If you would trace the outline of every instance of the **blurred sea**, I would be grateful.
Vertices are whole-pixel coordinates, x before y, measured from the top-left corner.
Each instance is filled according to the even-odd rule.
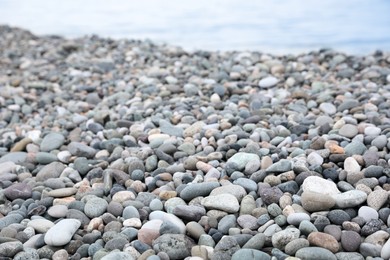
[[[211,50],[252,50],[282,54],[316,50],[323,47],[331,48],[353,54],[368,54],[378,49],[390,51],[390,0],[332,0],[318,1],[296,0],[250,0],[246,1],[236,0],[200,0],[194,1],[172,0],[85,0],[81,1],[77,0],[56,1],[50,0],[0,0],[0,23],[26,28],[37,34],[55,34],[71,37],[94,34],[116,38],[147,39],[181,46],[188,50],[202,49]]]

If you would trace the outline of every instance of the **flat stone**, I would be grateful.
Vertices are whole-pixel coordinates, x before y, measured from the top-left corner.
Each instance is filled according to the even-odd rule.
[[[27,225],[28,227],[32,227],[38,233],[45,233],[51,228],[55,225],[54,224],[52,221],[46,219],[40,218],[36,219],[34,219],[30,221],[29,222]]]
[[[180,192],[180,196],[183,200],[188,201],[200,196],[208,196],[212,190],[220,186],[221,185],[217,182],[206,182],[202,183],[195,183],[189,184]]]
[[[275,174],[287,172],[291,170],[292,168],[292,164],[290,160],[282,159],[281,160],[273,164],[266,169],[266,172],[269,173],[277,173]]]
[[[78,142],[72,142],[68,145],[68,149],[71,154],[75,156],[89,158],[87,159],[93,158],[97,151],[93,148],[88,146],[88,145]]]
[[[63,246],[69,243],[75,233],[81,225],[81,221],[74,219],[64,219],[62,220],[61,220],[48,230],[44,237],[44,240],[47,245],[52,246]]]
[[[262,88],[269,88],[275,86],[279,81],[278,79],[272,76],[269,76],[264,78],[259,81],[259,87]]]
[[[63,164],[59,162],[53,162],[49,164],[44,166],[37,174],[36,177],[36,181],[44,181],[51,178],[59,178],[62,172],[65,170],[66,166]]]
[[[332,196],[326,194],[322,194],[317,192],[308,191],[304,191],[301,196],[301,199],[302,207],[306,210],[310,212],[314,212],[319,211],[328,210],[334,206],[336,202],[334,201],[336,200],[332,198]]]
[[[219,194],[219,195],[204,197],[206,198],[202,199],[201,204],[205,207],[211,209],[215,209],[224,211],[229,213],[233,213],[238,212],[238,211],[240,207],[239,203],[236,197],[230,194]]]
[[[250,153],[238,152],[228,159],[227,163],[233,163],[237,164],[237,170],[241,171],[245,169],[246,166],[249,162],[254,161],[258,163],[260,166],[260,159],[258,155],[256,154]]]
[[[365,192],[358,190],[349,190],[351,191],[347,191],[340,194],[335,194],[331,196],[334,199],[336,207],[341,208],[351,208],[360,205],[365,202],[367,198],[367,194]]]
[[[337,260],[336,256],[330,251],[324,248],[318,247],[305,247],[307,248],[302,248],[297,251],[295,255],[295,257],[296,257],[302,260],[311,260],[315,259],[328,260]]]
[[[247,194],[246,190],[241,186],[232,184],[233,185],[225,185],[218,187],[214,188],[210,193],[209,195],[211,196],[215,196],[221,194],[230,194],[236,197],[239,202],[241,202],[241,201]]]
[[[298,213],[293,213],[287,216],[287,221],[290,225],[299,226],[299,225],[303,220],[307,220],[310,221],[310,216],[308,214],[300,212],[296,212]]]
[[[335,183],[316,176],[308,176],[304,181],[302,185],[303,192],[308,191],[309,191],[327,195],[332,195],[340,193]]]
[[[234,260],[243,260],[241,259],[250,260],[270,260],[271,258],[269,255],[261,251],[253,249],[243,248],[245,249],[240,249],[238,250],[233,254],[231,259]]]
[[[31,198],[32,193],[32,189],[28,184],[24,183],[15,183],[10,186],[3,191],[4,195],[11,201],[12,201],[18,198],[22,199],[26,199]]]
[[[63,145],[65,141],[65,137],[62,134],[54,132],[52,132],[48,134],[42,139],[42,141],[40,145],[40,150],[43,152],[48,152],[59,148]]]

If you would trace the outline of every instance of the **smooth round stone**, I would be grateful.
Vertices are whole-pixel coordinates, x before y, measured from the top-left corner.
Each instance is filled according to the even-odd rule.
[[[344,124],[339,130],[338,134],[340,135],[348,138],[352,138],[358,134],[358,129],[356,125],[348,124]]]
[[[342,231],[341,238],[341,245],[344,250],[348,252],[356,252],[360,246],[361,242],[361,238],[360,234],[354,231]]]
[[[342,210],[336,209],[338,210],[331,210],[328,214],[327,216],[328,218],[333,224],[340,225],[344,222],[346,221],[350,221],[351,219],[351,218],[348,214],[348,213]]]
[[[170,259],[183,259],[191,255],[191,248],[195,245],[193,241],[186,236],[182,234],[164,234],[153,241],[152,246],[156,253],[164,252],[168,255]]]
[[[68,145],[68,149],[71,154],[75,156],[89,158],[87,159],[93,158],[97,151],[91,147],[90,147],[85,144],[78,142],[72,142]]]
[[[334,182],[326,180],[320,177],[314,176],[308,176],[304,181],[302,185],[303,192],[308,191],[309,191],[327,195],[331,195],[340,193],[340,192],[337,187],[337,186]]]
[[[206,215],[206,211],[204,207],[192,205],[188,206],[189,205],[179,205],[174,208],[172,213],[182,219],[187,220],[194,221],[198,221],[200,220],[202,216]]]
[[[332,125],[334,120],[329,116],[323,115],[321,115],[317,117],[315,121],[315,125],[318,126],[328,125]]]
[[[142,225],[142,223],[140,219],[138,218],[128,218],[130,219],[125,219],[123,222],[123,226],[125,227],[129,227],[140,228]]]
[[[320,104],[319,109],[323,112],[329,115],[332,115],[336,113],[337,111],[336,107],[331,103],[330,103],[325,102]]]
[[[40,150],[43,152],[48,152],[59,148],[63,145],[65,141],[65,137],[62,134],[54,132],[52,132],[48,134],[42,139],[42,141],[40,145]]]
[[[138,232],[138,240],[139,240],[149,245],[152,245],[153,240],[157,238],[160,234],[160,228],[163,222],[162,220],[158,219],[153,219],[155,220],[151,220],[145,223]]]
[[[211,191],[220,186],[221,185],[217,182],[206,182],[202,183],[195,183],[187,185],[180,193],[180,198],[181,198],[186,201],[189,201],[197,197],[203,196],[207,196],[209,195]]]
[[[53,254],[52,259],[53,260],[60,260],[67,259],[69,255],[67,251],[65,249],[61,249],[57,251]]]
[[[328,249],[330,251],[333,253],[335,253],[339,251],[339,245],[337,240],[332,236],[328,234],[321,232],[313,232],[309,234],[308,238],[307,238],[311,246],[312,245],[317,246]]]
[[[68,207],[65,205],[55,205],[51,207],[50,207],[47,212],[51,217],[57,218],[61,218],[65,217],[68,211]]]
[[[267,76],[269,77],[264,78],[259,81],[259,87],[264,88],[269,88],[274,86],[278,83],[278,79],[272,76]]]
[[[182,234],[184,234],[186,230],[185,223],[184,225],[183,221],[176,216],[172,214],[167,213],[162,211],[154,211],[150,213],[149,218],[151,220],[160,220],[164,222],[170,222],[178,228]]]
[[[38,152],[37,154],[36,152],[35,160],[40,164],[48,164],[52,162],[57,161],[58,158],[57,157],[55,154],[53,154],[46,152]]]
[[[336,256],[330,251],[324,248],[318,247],[307,247],[299,249],[294,256],[302,260],[311,260],[315,259],[328,260],[337,260]]]
[[[245,169],[246,166],[249,162],[254,161],[260,165],[260,157],[256,154],[250,153],[238,152],[228,159],[227,163],[235,163],[237,166],[237,170],[241,171]]]
[[[372,219],[378,219],[379,217],[379,216],[378,212],[374,209],[370,207],[366,206],[363,206],[359,208],[358,212],[358,216],[363,218],[366,222],[370,221]]]
[[[153,199],[150,203],[149,206],[152,211],[161,210],[163,209],[163,202],[162,204],[161,200],[157,199]]]
[[[300,223],[305,220],[310,221],[310,216],[308,214],[299,212],[297,213],[293,213],[287,216],[287,221],[290,225],[299,226]]]
[[[86,203],[84,208],[84,212],[88,217],[93,218],[98,217],[102,215],[105,213],[108,206],[108,202],[101,198],[96,197],[89,199]]]
[[[299,229],[295,228],[287,228],[287,229],[280,231],[276,233],[272,236],[272,245],[277,248],[281,250],[284,250],[285,246],[290,242],[300,237],[300,233]]]
[[[221,219],[218,224],[218,230],[224,234],[228,234],[229,233],[229,229],[236,226],[236,222],[237,220],[236,216],[232,215],[227,215],[222,218]]]
[[[255,216],[247,215],[240,215],[237,219],[237,223],[243,228],[245,228],[253,230],[257,229],[259,226],[259,224],[257,222],[257,218],[253,217]]]
[[[387,136],[385,135],[381,135],[376,137],[372,140],[371,145],[377,147],[379,151],[380,150],[382,150],[385,146],[386,148],[387,142]]]
[[[312,152],[308,155],[307,160],[307,162],[311,165],[313,166],[322,165],[324,161],[324,158],[316,152]]]
[[[358,190],[351,190],[340,194],[338,194],[331,196],[334,200],[335,201],[335,205],[339,208],[352,208],[356,206],[360,205],[365,202],[367,198],[367,194],[365,192]]]
[[[253,249],[243,248],[245,249],[240,249],[238,250],[233,254],[231,259],[234,260],[240,260],[244,259],[253,260],[270,260],[271,258],[269,255],[261,251]]]
[[[214,248],[215,244],[215,242],[211,236],[207,234],[203,234],[199,237],[198,244],[198,245],[202,245],[207,246]]]
[[[61,174],[64,170],[66,167],[65,165],[59,162],[53,162],[47,165],[46,165],[40,169],[36,176],[36,181],[44,181],[51,178],[59,178]]]
[[[237,178],[233,183],[233,184],[238,185],[244,188],[248,193],[252,191],[256,192],[258,187],[257,188],[257,183],[252,180],[245,178]]]
[[[364,129],[364,133],[365,135],[374,136],[379,136],[381,132],[381,129],[378,127],[373,126],[369,126]]]
[[[211,191],[210,196],[215,196],[221,194],[230,194],[236,197],[240,203],[247,194],[246,190],[242,187],[243,186],[233,184],[231,185],[224,185],[216,188]]]
[[[367,148],[362,142],[354,141],[352,141],[352,142],[345,146],[344,149],[346,155],[349,156],[358,155],[362,155],[366,152]]]
[[[27,226],[30,227],[34,228],[35,231],[40,233],[44,233],[48,231],[48,230],[54,226],[54,223],[51,221],[46,219],[40,218],[36,218],[38,219],[32,219],[32,220],[28,222]]]
[[[134,218],[140,218],[140,215],[138,209],[133,206],[128,206],[124,208],[122,213],[122,217],[125,219]]]
[[[192,222],[187,223],[186,228],[188,235],[193,238],[197,240],[199,239],[201,235],[206,234],[203,227],[198,223],[194,221],[190,221]]]
[[[44,240],[47,245],[52,246],[63,246],[69,243],[75,233],[81,225],[81,221],[74,219],[64,219],[62,220],[61,220],[48,230],[44,237]]]
[[[317,232],[318,231],[315,225],[308,220],[303,220],[299,225],[299,229],[302,234],[307,236],[311,233],[313,232]]]
[[[31,198],[32,193],[32,189],[28,184],[24,183],[15,183],[10,186],[3,191],[4,195],[10,200],[12,201],[19,198],[22,199],[26,199]]]
[[[230,194],[219,194],[219,195],[204,197],[206,198],[202,199],[201,204],[205,207],[209,209],[213,209],[220,210],[230,213],[234,213],[239,211],[240,206],[238,201],[236,197]]]
[[[328,225],[324,228],[323,232],[328,234],[332,236],[338,241],[340,241],[341,237],[341,231],[342,233],[340,226],[336,225]]]
[[[335,203],[335,199],[330,196],[326,194],[322,194],[317,192],[308,191],[304,191],[301,196],[301,199],[302,207],[306,210],[310,212],[314,212],[319,211],[328,210],[334,206],[336,202]]]
[[[382,176],[384,168],[381,166],[371,165],[367,167],[364,172],[364,176],[367,178],[372,178],[370,177],[379,178]]]
[[[286,254],[291,255],[295,255],[298,250],[302,248],[309,247],[310,245],[309,241],[307,239],[303,238],[300,238],[293,240],[286,245],[285,250]]]
[[[242,247],[243,248],[247,248],[260,250],[263,248],[265,241],[266,238],[264,234],[262,233],[258,233],[255,235],[246,242]]]

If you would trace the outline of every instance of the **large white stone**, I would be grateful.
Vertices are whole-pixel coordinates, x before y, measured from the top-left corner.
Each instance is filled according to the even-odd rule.
[[[52,246],[63,246],[69,243],[75,233],[78,229],[80,227],[81,223],[79,220],[75,219],[63,219],[49,229],[45,235],[44,240],[47,245]]]
[[[310,191],[319,193],[324,194],[331,195],[340,193],[340,192],[337,187],[337,186],[334,182],[315,176],[308,176],[304,181],[302,185],[303,191]]]

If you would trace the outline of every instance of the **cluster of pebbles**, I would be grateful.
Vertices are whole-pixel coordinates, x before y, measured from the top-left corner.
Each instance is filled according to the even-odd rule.
[[[389,206],[390,170],[390,54],[379,51],[367,56],[352,56],[326,49],[299,55],[274,56],[258,52],[187,52],[178,47],[154,44],[148,41],[114,40],[92,36],[75,39],[66,39],[55,36],[39,37],[20,29],[0,25],[0,259],[130,259],[192,259],[278,259],[328,259],[330,260],[390,259],[390,210]]]

